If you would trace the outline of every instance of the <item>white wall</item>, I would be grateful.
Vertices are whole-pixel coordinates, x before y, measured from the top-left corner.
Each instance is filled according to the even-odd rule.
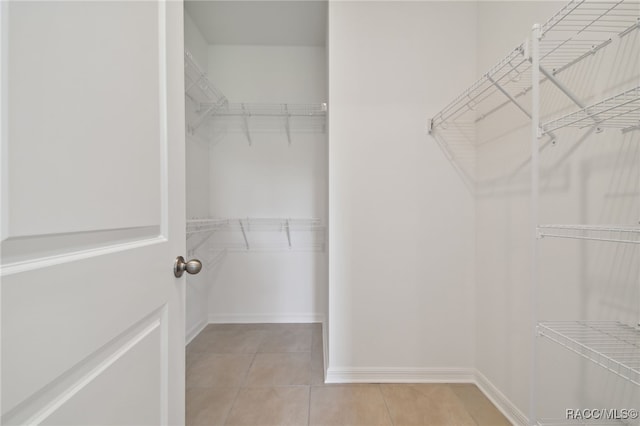
[[[292,133],[292,143],[288,144],[283,122],[281,127],[268,132],[252,132],[251,147],[243,132],[232,126],[220,134],[214,134],[215,145],[210,152],[210,211],[213,217],[231,218],[246,217],[261,218],[319,218],[326,225],[326,196],[327,176],[326,133]],[[215,322],[271,322],[322,321],[326,310],[326,256],[324,252],[285,251],[279,252],[229,252],[216,270],[209,299],[209,320]],[[209,75],[231,102],[296,103],[326,103],[326,51],[323,47],[281,46],[210,45],[209,50]]]
[[[475,66],[476,3],[470,2],[329,2],[329,79],[330,83],[329,188],[330,241],[329,304],[329,380],[403,381],[471,379],[470,371],[474,365],[474,200],[433,140],[426,133],[426,118],[437,111],[476,77]]]
[[[484,120],[478,125],[477,177],[480,182],[476,206],[477,286],[477,321],[476,362],[478,370],[526,416],[529,410],[531,345],[531,297],[530,134],[529,120],[512,105]],[[556,146],[546,148],[541,157],[542,166],[540,223],[604,223],[633,224],[637,220],[639,155],[632,142],[639,135],[623,137],[615,131],[606,131],[581,143],[574,142],[585,132],[562,131]],[[602,243],[545,239],[540,241],[539,318],[550,320],[591,319],[614,319],[633,323],[638,317],[638,248]],[[540,346],[537,394],[540,416],[563,418],[565,408],[637,406],[638,393],[605,371],[539,338]],[[478,75],[503,57],[529,34],[533,22],[543,22],[562,7],[564,2],[479,2],[478,10]],[[638,78],[638,49],[629,49],[630,39],[602,52],[558,77],[586,102],[621,87]],[[542,86],[543,116],[553,116],[572,103],[547,83]],[[531,99],[527,96],[520,98],[526,109],[531,110]],[[498,179],[487,184],[487,178]],[[617,197],[613,193],[627,193]]]
[[[206,140],[187,134],[186,141],[186,215],[187,219],[209,217],[209,144]],[[186,301],[186,326],[187,340],[191,339],[201,329],[208,319],[207,303],[209,288],[208,282],[211,278],[211,273],[207,267],[200,274],[187,276]],[[206,70],[208,59],[208,46],[202,34],[189,15],[185,11],[185,49],[190,52],[199,66]],[[191,255],[204,259],[206,245]],[[187,242],[187,249],[198,243],[197,238]]]
[[[207,69],[208,57],[208,44],[200,30],[186,10],[184,14],[185,28],[184,27],[185,35],[185,47],[187,51],[189,51],[197,63],[205,70]]]

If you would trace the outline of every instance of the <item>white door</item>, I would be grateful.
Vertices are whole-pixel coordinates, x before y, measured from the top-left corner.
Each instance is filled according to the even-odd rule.
[[[184,180],[183,15],[181,2],[139,1],[46,1],[40,2],[2,1],[2,122],[2,135],[1,402],[2,424],[113,425],[181,424],[184,420],[184,279],[173,276],[173,262],[177,255],[184,254]]]

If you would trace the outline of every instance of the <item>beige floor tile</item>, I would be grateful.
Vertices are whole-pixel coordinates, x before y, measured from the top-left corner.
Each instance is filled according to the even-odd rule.
[[[192,364],[186,373],[186,384],[187,388],[198,387],[237,387],[241,386],[245,379],[254,355],[233,354],[201,354]]]
[[[198,335],[190,345],[190,351],[197,353],[255,353],[263,340],[264,335],[264,331],[235,329],[225,330],[210,329]]]
[[[380,386],[394,424],[403,426],[414,425],[449,426],[475,425],[473,418],[469,415],[464,406],[447,384],[384,384]]]
[[[264,337],[258,349],[258,353],[273,353],[296,352],[308,352],[311,350],[312,336],[312,330],[309,328],[298,328],[281,326],[264,332]]]
[[[391,421],[383,398],[378,385],[340,385],[334,386],[311,387],[310,399],[310,425],[324,425],[328,426],[353,425],[371,426],[376,425],[392,425]]]
[[[237,388],[192,388],[186,390],[186,426],[212,426],[223,425],[232,406],[239,389]]]
[[[192,365],[193,365],[196,360],[202,356],[202,354],[187,350],[185,354],[185,365],[187,371]]]
[[[317,350],[311,351],[311,385],[324,385],[324,366],[323,353]]]
[[[254,387],[261,386],[306,385],[310,385],[311,362],[309,353],[267,353],[263,354],[256,354],[252,365],[247,377],[246,386],[250,386]]]
[[[449,386],[464,405],[467,411],[479,426],[507,426],[512,424],[506,418],[480,390],[473,384],[450,384]]]
[[[323,350],[323,340],[322,329],[320,323],[319,325],[318,323],[319,327],[314,327],[312,330],[312,343],[311,350],[314,351],[318,350],[321,351]]]
[[[229,414],[226,424],[232,426],[252,425],[250,426],[292,425],[299,426],[308,424],[309,386],[287,386],[285,387],[245,388],[241,389]]]

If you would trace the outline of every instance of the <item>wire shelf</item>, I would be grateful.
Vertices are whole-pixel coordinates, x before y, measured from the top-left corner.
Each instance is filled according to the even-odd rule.
[[[212,120],[215,128],[222,132],[243,132],[250,145],[252,144],[252,133],[257,132],[263,133],[268,132],[285,132],[289,143],[293,142],[291,133],[326,133],[327,103],[309,104],[285,104],[237,103],[232,103],[224,108],[218,109],[212,114]]]
[[[542,225],[538,227],[538,235],[541,237],[547,237],[601,241],[621,243],[625,243],[640,244],[640,226],[627,227],[621,226],[601,226],[579,225]]]
[[[285,103],[281,104],[245,103],[230,103],[226,108],[218,110],[212,114],[216,116],[244,116],[255,117],[259,116],[272,117],[326,117],[327,111],[327,103],[309,104],[289,104]]]
[[[215,111],[226,106],[228,102],[227,98],[209,81],[206,74],[195,61],[190,52],[185,51],[185,94],[187,99],[191,101],[191,106],[190,111],[187,111],[187,127],[190,133],[194,133],[203,123],[210,114]]]
[[[519,98],[530,91],[531,83],[531,65],[526,55],[526,44],[522,43],[515,48],[505,57],[490,69],[486,73],[429,120],[427,128],[456,170],[469,190],[474,193],[476,185],[476,124],[502,109],[511,104],[530,118],[530,112],[520,104]]]
[[[619,322],[601,321],[557,321],[555,322],[541,322],[538,326],[539,334],[610,371],[640,387],[640,328],[627,325]]]
[[[594,126],[620,129],[624,132],[625,131],[636,129],[640,126],[640,86],[631,89],[579,110],[543,124],[542,125],[543,132],[547,133],[565,127],[576,127],[581,128]]]
[[[299,250],[324,251],[326,227],[316,218],[217,218],[213,219],[195,219],[187,221],[187,239],[197,234],[201,235],[200,240],[192,245],[196,249],[208,240],[211,247],[216,250],[239,251]],[[211,238],[213,234],[217,234],[215,238]]]
[[[585,58],[592,55],[605,46],[609,44],[614,37],[622,37],[634,30],[640,28],[640,3],[636,0],[595,1],[581,0],[573,0],[545,22],[541,27],[542,39],[540,43],[540,64],[556,74]]]
[[[600,1],[573,0],[542,25],[542,39],[540,43],[540,62],[544,67],[552,70],[556,74],[609,44],[613,36],[623,36],[635,29],[640,28],[640,3],[636,0]],[[490,69],[478,80],[464,91],[442,110],[431,118],[429,125],[430,132],[447,125],[449,121],[454,120],[469,110],[475,110],[492,94],[499,90],[496,85],[506,86],[511,81],[519,81],[519,77],[525,75],[531,65],[526,52],[526,43],[522,43]],[[529,91],[531,86],[529,77],[509,91],[514,99]],[[482,119],[488,113],[480,113],[477,118]]]
[[[228,220],[224,219],[192,219],[186,221],[186,232],[187,238],[195,234],[209,233],[224,229],[228,226]]]
[[[214,105],[219,106],[227,104],[227,99],[208,79],[207,75],[195,61],[190,52],[185,51],[185,92],[186,96],[199,106],[205,105],[209,106]]]
[[[498,85],[505,86],[517,86],[517,90],[512,90],[515,97],[519,93],[526,91],[530,84],[526,82],[521,82],[523,74],[530,68],[530,64],[525,55],[525,44],[522,43],[510,52],[506,57],[501,60],[439,112],[430,119],[428,129],[430,133],[442,128],[447,128],[449,123],[457,120],[466,113],[472,111],[477,117],[483,117],[492,112],[496,105],[477,112],[484,102],[490,99],[492,95],[500,92]],[[506,99],[502,96],[500,105]]]

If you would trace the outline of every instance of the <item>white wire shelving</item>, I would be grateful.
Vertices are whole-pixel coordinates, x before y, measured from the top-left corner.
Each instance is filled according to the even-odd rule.
[[[640,244],[640,226],[632,226],[628,227],[611,225],[612,226],[582,225],[540,225],[538,228],[538,236],[543,237],[573,239],[600,241],[620,243]]]
[[[288,143],[292,141],[291,133],[325,133],[326,129],[327,103],[307,104],[298,104],[284,103],[280,104],[250,103],[231,103],[224,108],[216,110],[212,115],[213,122],[217,127],[226,131],[239,131],[244,133],[249,144],[252,144],[252,132],[286,132]]]
[[[540,58],[540,64],[544,69],[556,74],[593,54],[613,41],[613,37],[623,37],[640,27],[640,7],[637,0],[575,0],[570,2],[554,15],[541,25]]]
[[[428,133],[432,135],[469,187],[475,186],[476,140],[476,124],[507,105],[513,105],[530,119],[531,115],[530,109],[522,105],[521,98],[532,90],[531,48],[528,40],[519,45],[440,111],[430,118],[427,125]],[[636,0],[573,0],[541,26],[539,46],[539,81],[549,81],[581,108],[587,107],[557,77],[562,72],[594,54],[612,42],[614,37],[623,37],[640,27],[640,3]],[[632,121],[636,111],[629,107],[624,120],[614,116],[602,121],[626,130],[637,129],[640,123]],[[551,140],[555,140],[554,128],[550,127],[544,132]]]
[[[530,91],[531,66],[527,53],[527,45],[525,41],[516,47],[439,112],[428,120],[427,129],[472,192],[475,190],[476,176],[475,172],[477,143],[476,138],[476,125],[481,121],[507,106],[512,105],[530,119],[530,111],[521,103],[520,98]]]
[[[199,235],[200,242],[194,244],[202,244],[207,239],[213,251],[262,251],[279,250],[324,251],[326,227],[316,218],[228,218],[222,219],[216,218],[214,219],[195,219],[187,221],[187,238],[191,239],[195,235]]]
[[[612,321],[555,321],[551,322],[539,322],[538,327],[538,334],[595,363],[609,371],[635,384],[640,386],[640,328]]]
[[[428,129],[429,133],[434,133],[441,129],[447,129],[450,123],[455,123],[471,111],[472,115],[460,121],[469,121],[474,122],[483,118],[494,111],[496,107],[501,107],[506,99],[502,98],[499,103],[492,104],[483,109],[479,108],[496,93],[501,93],[509,100],[511,95],[505,95],[501,89],[511,86],[515,95],[527,90],[529,84],[521,78],[523,73],[531,67],[525,54],[525,43],[518,46],[489,70],[479,79],[459,95],[438,113],[429,120]]]
[[[250,145],[252,144],[252,132],[286,132],[288,143],[292,141],[291,133],[326,133],[327,103],[306,104],[286,103],[230,103],[223,93],[210,82],[207,75],[197,63],[189,52],[185,50],[185,93],[189,105],[187,109],[187,130],[189,134],[195,135],[197,130],[205,123],[212,123],[217,132],[239,131],[244,133]]]
[[[195,61],[190,52],[185,51],[185,94],[191,105],[187,112],[187,130],[191,135],[197,130],[212,113],[228,104],[228,100],[209,80],[206,73],[202,69]]]
[[[640,129],[640,86],[638,86],[606,99],[599,102],[553,120],[542,124],[541,128],[545,133],[567,127],[575,127],[580,128],[596,126],[602,128],[616,128],[624,132],[637,129]]]

